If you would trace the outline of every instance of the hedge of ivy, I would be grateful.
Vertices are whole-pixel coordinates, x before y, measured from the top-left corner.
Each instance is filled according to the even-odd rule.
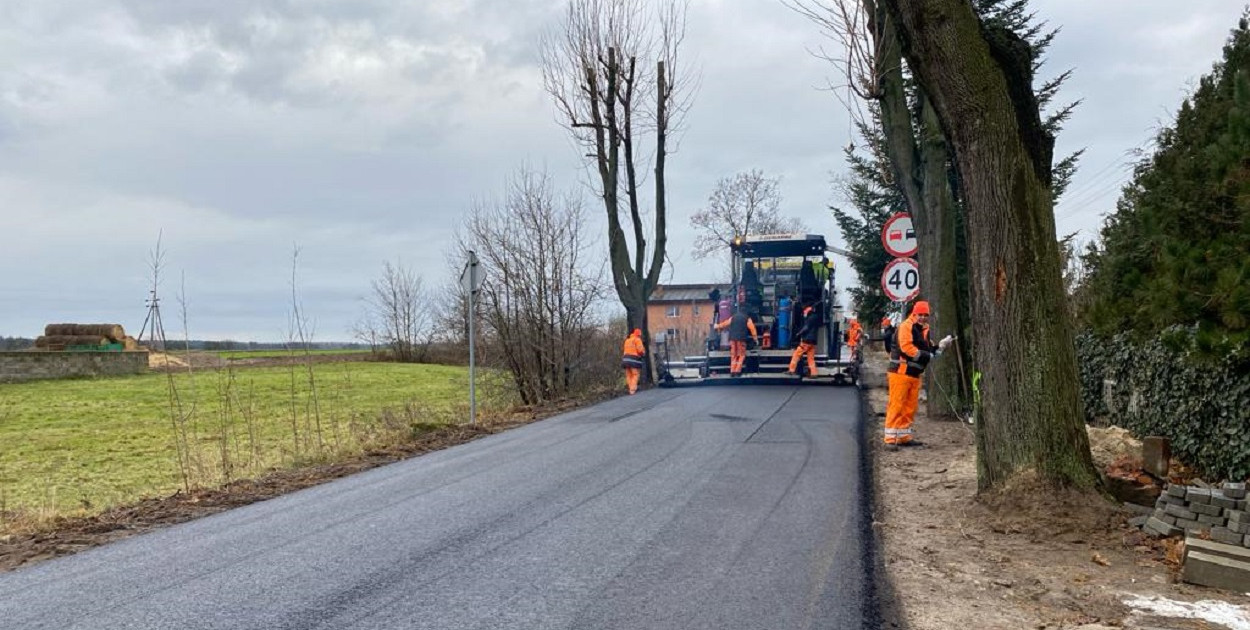
[[[1129,429],[1136,436],[1158,435],[1170,438],[1173,455],[1195,468],[1208,480],[1243,480],[1250,476],[1250,343],[1230,344],[1214,349],[1192,329],[1174,327],[1146,343],[1133,342],[1124,333],[1109,339],[1087,334],[1078,335],[1077,354],[1087,419],[1092,425],[1107,422]]]

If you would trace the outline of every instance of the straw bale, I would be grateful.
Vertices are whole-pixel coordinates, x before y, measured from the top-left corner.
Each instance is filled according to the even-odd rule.
[[[49,337],[56,336],[99,336],[106,337],[113,343],[124,343],[125,335],[124,328],[118,324],[83,324],[61,323],[46,325],[44,335]]]
[[[36,339],[36,347],[59,348],[63,349],[65,346],[76,345],[101,345],[111,343],[107,337],[96,335],[53,335],[49,336],[42,336]]]

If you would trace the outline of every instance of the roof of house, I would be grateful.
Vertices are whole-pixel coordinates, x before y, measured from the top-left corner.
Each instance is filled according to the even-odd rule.
[[[713,289],[719,289],[723,294],[729,290],[729,285],[710,283],[702,284],[680,284],[658,285],[649,299],[649,303],[666,303],[681,302],[686,303],[696,301],[706,302],[710,301],[709,294]]]

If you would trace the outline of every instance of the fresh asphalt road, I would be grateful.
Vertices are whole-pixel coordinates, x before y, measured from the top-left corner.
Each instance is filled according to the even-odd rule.
[[[5,574],[0,574],[0,629],[304,629],[733,629],[862,628],[872,616],[865,555],[858,397],[855,388],[744,385],[646,391],[306,490]]]

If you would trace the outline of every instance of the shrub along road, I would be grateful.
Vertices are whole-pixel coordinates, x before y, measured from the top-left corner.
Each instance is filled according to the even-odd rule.
[[[337,481],[0,576],[0,628],[679,628],[859,627],[874,622],[868,586],[859,406],[856,389],[823,387],[741,387],[656,390],[618,399]]]

